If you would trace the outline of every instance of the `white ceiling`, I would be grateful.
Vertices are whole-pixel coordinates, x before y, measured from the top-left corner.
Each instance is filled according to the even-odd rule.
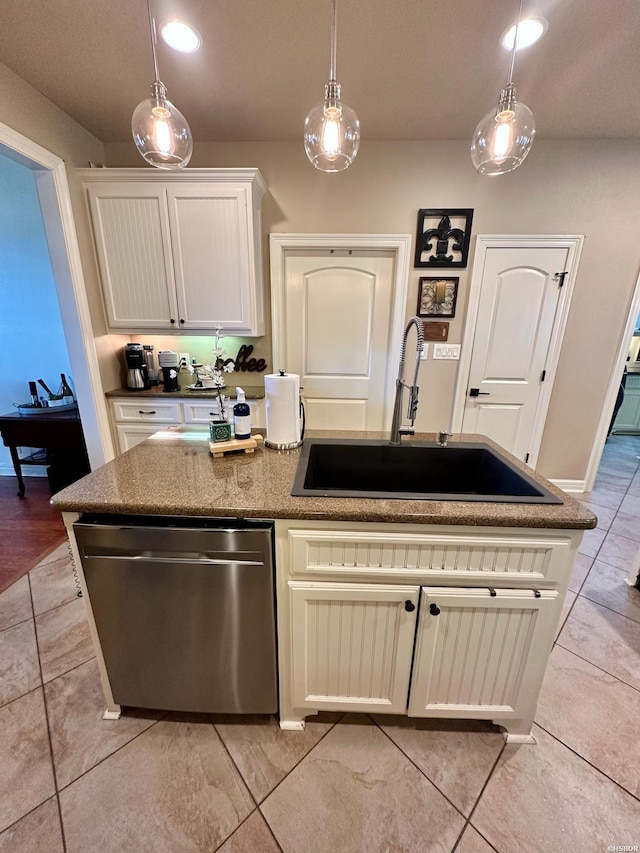
[[[361,121],[363,140],[469,139],[480,118],[493,106],[507,77],[509,54],[498,46],[501,33],[515,20],[518,0],[339,0],[337,69],[343,100],[355,109]],[[197,141],[300,140],[305,115],[322,96],[329,69],[331,1],[321,0],[151,0],[157,22],[173,17],[188,20],[202,33],[204,45],[196,55],[181,54],[159,45],[160,76],[168,89],[168,96],[186,116]],[[153,76],[146,0],[3,0],[0,33],[0,60],[104,142],[130,140],[130,115],[138,102],[148,97]],[[515,77],[519,97],[535,114],[539,138],[639,138],[640,130],[640,0],[525,0],[524,13],[542,13],[550,25],[542,41],[517,55]]]

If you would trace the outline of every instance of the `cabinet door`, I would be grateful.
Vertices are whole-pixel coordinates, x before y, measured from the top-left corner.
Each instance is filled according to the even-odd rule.
[[[613,427],[613,432],[640,432],[640,376],[636,376],[628,375],[627,378],[623,403],[616,417]]]
[[[219,324],[227,333],[256,333],[256,288],[250,201],[246,189],[232,186],[188,185],[168,188],[168,200],[180,327],[187,330],[212,330]]]
[[[455,589],[423,587],[422,591],[409,710],[409,716],[508,719],[524,719],[534,709],[552,641],[554,628],[558,617],[557,604],[558,592],[542,590],[537,597],[533,590],[495,590],[494,596],[489,589]]]
[[[88,192],[108,325],[111,329],[139,331],[143,329],[172,329],[177,327],[178,315],[164,190],[158,186],[128,182],[114,182],[107,184],[88,185]]]
[[[406,709],[419,587],[351,584],[312,584],[290,581],[292,637],[291,641],[293,706],[300,708],[390,713],[405,713]]]
[[[115,426],[118,440],[119,452],[123,453],[139,444],[160,430],[166,428],[161,425],[117,424]]]

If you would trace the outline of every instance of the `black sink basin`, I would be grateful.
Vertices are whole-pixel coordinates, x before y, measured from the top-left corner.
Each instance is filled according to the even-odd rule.
[[[311,496],[474,501],[561,504],[561,500],[516,467],[494,449],[483,443],[455,442],[446,447],[427,442],[416,442],[393,446],[384,441],[339,439],[305,439],[291,493],[295,496]]]

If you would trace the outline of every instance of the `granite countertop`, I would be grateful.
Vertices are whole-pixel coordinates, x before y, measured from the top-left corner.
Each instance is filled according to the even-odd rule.
[[[106,398],[155,398],[160,397],[166,399],[185,398],[198,399],[212,399],[217,397],[217,390],[201,388],[192,390],[187,388],[188,382],[183,378],[180,382],[181,386],[180,390],[171,392],[165,392],[162,385],[153,386],[147,390],[138,390],[132,391],[125,388],[115,389],[105,393]],[[245,392],[246,400],[255,400],[265,398],[264,386],[255,386],[245,385],[241,380],[236,383],[230,383],[220,391],[226,396],[236,397],[236,387],[241,387]]]
[[[512,462],[563,500],[556,505],[450,501],[350,498],[292,497],[290,493],[301,449],[282,451],[260,448],[252,454],[236,454],[214,459],[209,450],[207,432],[183,427],[160,432],[55,495],[50,502],[57,510],[113,513],[322,520],[569,529],[588,529],[596,526],[597,518],[578,502],[511,456],[484,436],[460,434],[449,440],[482,441],[495,447]],[[310,437],[381,439],[388,437],[388,433],[370,432],[312,431]],[[435,433],[415,435],[415,441],[435,441]]]

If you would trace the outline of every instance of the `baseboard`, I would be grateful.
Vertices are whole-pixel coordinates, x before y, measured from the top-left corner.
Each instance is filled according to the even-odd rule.
[[[568,493],[576,494],[580,494],[584,493],[585,485],[585,480],[555,479],[549,479],[553,484]]]
[[[25,480],[28,477],[47,477],[46,467],[31,466],[34,470],[27,471],[24,467],[22,470],[22,475]],[[16,477],[15,472],[12,465],[0,465],[0,476],[9,476]]]

